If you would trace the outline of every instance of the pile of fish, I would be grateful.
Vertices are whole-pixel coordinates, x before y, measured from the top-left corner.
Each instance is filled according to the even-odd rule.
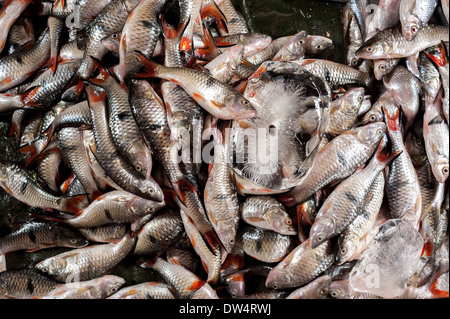
[[[113,299],[236,298],[322,299],[327,298],[448,298],[448,261],[449,161],[448,0],[350,0],[342,2],[346,63],[319,59],[322,52],[336,49],[330,39],[300,30],[297,34],[278,38],[249,31],[246,21],[230,0],[13,0],[0,2],[0,115],[11,123],[8,139],[15,144],[14,155],[21,154],[21,160],[0,162],[0,186],[13,197],[31,207],[26,221],[0,235],[0,298],[109,298]],[[57,247],[66,249],[25,269],[8,269],[8,255],[21,250],[32,251]],[[156,274],[158,280],[131,284],[111,272],[126,259]]]

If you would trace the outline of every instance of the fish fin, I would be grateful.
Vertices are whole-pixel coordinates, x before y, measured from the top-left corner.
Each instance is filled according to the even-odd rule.
[[[89,103],[90,101],[89,106],[95,105],[98,103],[105,101],[107,95],[105,90],[102,91],[102,93],[97,95],[91,86],[86,86],[85,89],[86,92],[88,97]],[[91,150],[94,155],[95,153],[91,148]]]
[[[190,17],[187,18],[183,21],[175,28],[173,26],[169,25],[165,19],[163,14],[161,14],[160,19],[161,24],[164,37],[168,39],[180,39],[181,42],[181,40],[185,30],[190,21]]]
[[[51,57],[49,64],[49,69],[51,69],[52,74],[55,74],[57,68],[58,60],[56,56],[52,56],[54,57]]]
[[[258,66],[250,62],[246,59],[243,59],[241,63],[241,65],[252,68],[256,68],[254,69],[258,68]]]
[[[61,184],[60,189],[63,195],[65,195],[70,186],[73,182],[74,181],[76,176],[74,174],[72,170],[71,174],[68,179],[67,179]]]
[[[225,104],[212,100],[208,101],[215,107],[221,109],[226,107]]]
[[[144,268],[148,268],[152,269],[153,267],[153,266],[159,257],[155,257],[144,261],[142,261],[139,263],[139,267]]]
[[[27,89],[26,91],[20,94],[20,99],[23,104],[24,104],[25,108],[33,108],[31,109],[37,108],[41,108],[42,106],[38,103],[35,101],[33,101],[33,97],[34,97],[41,87],[41,85],[37,85]]]
[[[193,281],[191,285],[186,289],[188,290],[197,290],[201,288],[204,284],[205,282],[202,280],[197,280]]]
[[[386,123],[390,131],[399,131],[401,127],[401,110],[398,106],[396,109],[395,114],[392,115],[383,105],[382,107],[382,111],[384,115]]]
[[[217,46],[209,28],[207,27],[205,23],[202,24],[204,32],[204,34],[202,37],[203,47],[201,48],[195,49],[195,56],[200,59],[203,60],[211,60],[213,57],[214,53],[218,53],[216,55],[220,54],[221,52]]]
[[[448,64],[448,60],[447,53],[445,47],[445,46],[442,41],[438,46],[439,48],[437,51],[433,49],[431,53],[430,50],[432,49],[428,49],[424,51],[425,53],[433,62],[435,64],[439,67],[442,67]]]
[[[262,218],[258,217],[247,217],[246,219],[251,222],[257,223],[266,221]]]
[[[207,17],[213,17],[215,20],[217,27],[218,30],[225,34],[228,34],[227,20],[224,14],[223,13],[214,1],[211,1],[210,3],[202,7],[201,11],[200,12],[200,16],[202,20]]]
[[[182,178],[173,184],[174,190],[177,195],[182,201],[184,204],[186,199],[185,192],[193,192],[198,193],[198,189],[186,178]]]
[[[86,206],[86,201],[88,201],[88,196],[85,194],[80,194],[82,195],[78,195],[70,197],[62,197],[58,199],[58,204],[61,204],[61,210],[69,213],[74,214],[78,213],[83,210]]]
[[[23,154],[26,154],[27,156],[25,167],[28,167],[39,154],[39,151],[35,143],[33,142],[30,143],[25,145],[17,149],[17,151]]]
[[[152,61],[146,57],[140,52],[139,51],[135,51],[136,54],[140,60],[146,71],[145,72],[135,76],[139,77],[156,77],[158,74],[162,66]]]
[[[94,69],[98,69],[99,70],[99,74],[97,77],[93,78],[85,79],[84,78],[81,80],[87,81],[87,82],[98,86],[102,86],[109,77],[112,76],[108,69],[106,68],[100,60],[92,56],[90,56],[90,57],[94,63]]]
[[[388,166],[392,162],[399,156],[401,155],[403,151],[395,151],[390,154],[389,153],[386,148],[383,148],[383,142],[384,138],[383,138],[380,143],[377,151],[375,157],[376,155],[377,160],[383,165]]]
[[[238,82],[234,85],[233,84],[234,89],[241,93],[242,94],[243,94],[247,86],[248,82],[247,80],[241,80]]]

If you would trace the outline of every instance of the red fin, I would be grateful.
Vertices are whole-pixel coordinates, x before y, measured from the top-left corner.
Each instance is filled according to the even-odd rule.
[[[160,18],[164,37],[168,39],[172,39],[181,38],[184,31],[188,24],[190,20],[190,18],[185,19],[184,21],[179,24],[177,28],[175,28],[167,23],[165,19],[163,14],[161,14]]]
[[[193,97],[197,98],[196,99],[204,101],[205,99],[203,96],[197,93],[193,93]]]
[[[376,155],[377,160],[382,164],[387,166],[388,165],[398,157],[404,151],[398,151],[392,152],[390,155],[386,148],[383,148],[383,143],[384,137],[380,142]]]
[[[211,32],[204,22],[203,25],[204,34],[202,37],[203,47],[195,50],[195,56],[200,59],[203,60],[207,60],[209,61],[213,59],[217,56],[220,52],[211,33]]]
[[[99,74],[96,78],[86,79],[84,79],[88,82],[101,86],[111,75],[108,70],[108,69],[104,67],[102,63],[97,59],[91,56],[90,58],[93,60],[94,64],[94,68],[98,69],[100,73]]]
[[[193,282],[189,288],[186,289],[188,290],[197,290],[203,286],[204,285],[204,281],[200,280],[197,280]]]
[[[56,57],[51,57],[49,64],[49,68],[51,69],[53,75],[54,74],[55,74],[57,66],[57,62],[58,62]]]
[[[196,187],[186,178],[182,178],[175,183],[173,185],[174,190],[178,198],[184,203],[185,203],[186,199],[186,192],[193,192],[198,193],[198,191]]]
[[[180,42],[180,51],[183,52],[187,53],[191,55],[193,54],[193,39],[186,37],[183,36]]]
[[[445,47],[443,43],[442,42],[439,46],[439,51],[437,52],[430,53],[428,49],[424,51],[429,58],[439,67],[442,67],[448,64],[448,59]]]
[[[64,197],[60,198],[60,201],[63,201],[62,205],[61,210],[72,214],[76,214],[83,210],[86,206],[87,202],[87,196],[83,194],[82,195],[78,195],[73,197]]]
[[[31,163],[39,154],[39,152],[35,144],[34,143],[30,143],[17,149],[17,151],[23,154],[26,154],[27,156],[27,160],[25,164],[25,167],[28,167]]]
[[[225,16],[214,1],[210,1],[212,2],[204,6],[201,10],[200,15],[202,20],[206,17],[213,17],[215,20],[218,30],[226,34],[228,33],[227,22],[227,20]]]
[[[449,292],[444,290],[440,290],[436,288],[438,280],[430,287],[430,292],[431,292],[434,298],[449,298]]]
[[[42,106],[35,101],[33,101],[33,98],[42,86],[39,85],[34,87],[28,89],[24,92],[20,94],[20,98],[25,107],[30,107],[34,108],[36,107],[40,107]]]
[[[434,245],[432,243],[428,242],[424,244],[423,249],[421,255],[421,257],[425,256],[430,257],[433,255],[434,249]]]
[[[75,179],[75,176],[73,172],[71,172],[71,174],[69,178],[65,181],[64,181],[60,187],[62,194],[66,194],[67,191],[72,183]]]
[[[89,102],[92,104],[99,103],[105,101],[106,97],[106,91],[102,91],[102,93],[98,95],[95,92],[92,88],[93,87],[86,86],[86,88],[85,89],[88,96]]]
[[[396,131],[400,130],[400,108],[396,108],[395,114],[393,115],[390,114],[388,110],[387,111],[383,105],[382,110],[385,116],[386,123],[390,131]]]
[[[159,69],[161,66],[158,64],[146,58],[141,52],[137,51],[135,51],[142,64],[146,70],[145,75],[145,77],[153,77],[157,76]],[[138,76],[141,77],[141,75]]]

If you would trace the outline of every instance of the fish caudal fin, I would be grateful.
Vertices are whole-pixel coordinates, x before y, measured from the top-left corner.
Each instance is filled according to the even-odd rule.
[[[150,60],[146,57],[140,52],[139,51],[135,51],[137,55],[145,69],[145,70],[146,71],[135,76],[141,78],[150,77],[157,77],[159,71],[162,66]]]

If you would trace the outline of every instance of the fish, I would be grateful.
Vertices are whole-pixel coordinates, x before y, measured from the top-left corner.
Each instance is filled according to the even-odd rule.
[[[30,299],[43,296],[51,291],[60,283],[39,273],[31,269],[25,269],[21,270],[9,270],[0,272],[0,299]]]
[[[249,33],[249,29],[246,21],[242,14],[236,9],[231,0],[217,0],[216,3],[218,7],[226,18],[227,33],[232,35],[237,34],[242,34]],[[219,30],[219,33],[224,33],[223,31]]]
[[[238,241],[237,245],[240,245],[246,254],[258,260],[270,263],[279,262],[291,251],[294,244],[293,237],[286,235],[282,235],[269,230],[258,229],[247,225],[246,227],[238,231]]]
[[[135,51],[139,51],[146,56],[152,56],[158,39],[161,32],[161,28],[158,19],[158,17],[162,10],[163,6],[167,1],[165,0],[147,0],[140,1],[129,16],[122,30],[120,42],[119,53],[120,60],[117,75],[122,82],[126,80],[130,72],[134,72],[138,71],[141,65],[138,57],[136,56]]]
[[[212,115],[220,119],[226,120],[233,119],[245,119],[252,118],[256,115],[256,111],[249,101],[245,98],[239,92],[208,75],[207,73],[187,68],[168,68],[157,64],[147,59],[142,54],[138,53],[142,63],[146,71],[142,76],[151,77],[157,77],[169,80],[179,85],[201,106]]]
[[[322,36],[316,35],[307,35],[305,46],[305,56],[310,58],[318,56],[333,45],[333,41],[330,38]]]
[[[327,82],[333,89],[340,86],[353,84],[356,85],[369,86],[372,80],[371,75],[367,72],[361,71],[344,64],[342,64],[327,60],[315,59],[304,59],[295,61],[297,63],[313,74],[318,76]]]
[[[390,74],[396,67],[400,61],[402,59],[398,58],[394,58],[390,59],[382,59],[374,60],[374,74],[376,79],[380,81],[382,80]]]
[[[30,18],[19,17],[16,21],[11,27],[9,31],[7,41],[5,45],[7,49],[8,54],[13,53],[17,48],[30,41],[34,44],[35,40],[34,27],[32,19]]]
[[[242,45],[236,45],[231,48],[220,55],[205,65],[205,68],[210,71],[213,77],[223,83],[229,83],[237,71],[238,68],[241,64],[244,59],[244,53],[245,47]]]
[[[309,238],[307,240],[295,248],[269,272],[266,280],[265,285],[268,288],[279,290],[286,288],[290,288],[299,287],[310,282],[315,279],[333,264],[335,257],[333,246],[330,241],[326,241],[317,247],[313,249]]]
[[[312,166],[305,176],[301,179],[300,183],[289,192],[278,197],[283,204],[289,207],[294,206],[305,201],[317,191],[331,182],[348,177],[367,161],[373,153],[384,135],[386,128],[386,124],[379,122],[375,122],[340,135],[335,138],[318,153],[314,159]],[[329,164],[324,165],[325,161]]]
[[[92,245],[82,248],[75,249],[52,256],[45,259],[35,265],[35,269],[54,278],[56,281],[67,282],[67,280],[84,281],[94,279],[104,275],[128,255],[134,246],[136,241],[135,234],[128,232],[123,238],[115,242],[106,244]]]
[[[303,287],[297,289],[290,293],[285,299],[327,299],[329,287],[331,283],[331,277],[327,275],[324,275],[317,278],[309,283]]]
[[[374,36],[378,31],[382,31],[388,28],[393,27],[400,23],[400,10],[401,4],[404,0],[381,0],[377,6],[373,15],[370,21],[367,26],[367,35],[366,40]]]
[[[40,35],[34,44],[31,41],[26,43],[11,54],[0,59],[0,91],[4,91],[24,82],[40,68],[46,63],[50,55],[50,37],[48,27]]]
[[[296,235],[297,233],[294,227],[293,222],[283,205],[273,197],[269,196],[260,195],[258,196],[252,196],[247,198],[243,204],[240,213],[242,220],[249,224],[258,228],[269,230],[276,232],[283,235]]]
[[[0,53],[2,52],[6,44],[8,35],[13,25],[21,15],[27,8],[32,1],[28,0],[14,0],[10,1],[5,1],[1,9],[0,14],[0,22],[3,27],[0,33]]]
[[[443,41],[449,41],[449,30],[444,26],[430,24],[424,27],[412,41],[407,41],[402,33],[400,25],[379,32],[373,37],[365,42],[356,53],[356,55],[364,59],[368,59],[372,60],[377,59],[402,58],[407,57],[422,51],[431,46],[437,45]]]
[[[111,295],[116,293],[125,282],[125,280],[121,277],[113,275],[107,275],[86,281],[65,283],[65,284],[58,285],[50,292],[35,299],[104,299]]]
[[[208,295],[214,299],[218,299],[216,292],[212,289],[210,285],[193,273],[180,265],[170,263],[158,256],[157,258],[147,261],[141,264],[141,267],[150,268],[156,270],[173,289],[177,299],[194,299],[202,296],[205,292],[210,294]]]
[[[236,233],[239,225],[239,203],[238,194],[231,175],[228,160],[229,148],[228,143],[220,130],[217,129],[217,124],[212,124],[212,133],[214,141],[214,158],[210,164],[208,178],[206,182],[203,195],[205,208],[208,217],[219,239],[227,252],[231,252],[235,244]]]
[[[361,125],[366,125],[370,123],[379,122],[384,122],[384,116],[382,110],[383,105],[388,109],[392,107],[397,105],[391,93],[386,90],[381,94],[377,100],[372,106],[370,110],[365,114],[361,120]]]
[[[365,205],[368,198],[371,185],[377,177],[379,172],[381,171],[402,153],[402,151],[395,151],[389,155],[383,147],[383,143],[380,142],[377,152],[363,169],[355,173],[340,184],[330,195],[323,204],[319,211],[311,228],[309,238],[311,242],[311,247],[314,248],[333,237],[340,234],[345,230],[361,211]]]
[[[371,196],[366,205],[363,209],[348,227],[344,231],[339,237],[338,243],[339,245],[339,252],[337,255],[337,264],[341,265],[353,257],[361,241],[370,231],[374,225],[380,211],[384,196],[385,185],[386,181],[383,173],[381,171],[373,183],[369,192]]]
[[[428,25],[428,23],[436,9],[438,4],[438,0],[425,1],[423,0],[417,0],[413,1],[409,0],[402,0],[399,7],[400,19],[401,24],[402,28],[402,33],[407,41],[412,41],[422,29],[424,26]]]
[[[73,227],[80,228],[88,228],[106,225],[112,223],[127,223],[135,221],[142,217],[150,214],[153,215],[164,206],[164,203],[157,202],[143,198],[125,191],[115,190],[103,194],[99,196],[87,207],[74,216],[64,220],[65,223]]]
[[[156,215],[139,230],[136,245],[133,251],[133,254],[138,255],[146,255],[159,254],[166,250],[172,243],[178,239],[183,231],[183,222],[179,212],[172,210],[165,210]]]
[[[243,45],[244,47],[243,57],[248,58],[254,54],[267,48],[272,42],[272,37],[261,33],[254,32],[252,33],[244,33],[232,34],[225,36],[214,37],[214,41],[221,51],[224,51],[226,48],[231,47],[238,45]],[[194,38],[194,45],[197,47],[202,47],[197,44],[198,40],[195,36]]]
[[[146,178],[139,173],[126,158],[123,157],[115,144],[113,136],[109,127],[106,113],[105,104],[106,92],[97,97],[92,89],[88,86],[88,92],[89,106],[91,113],[97,150],[97,156],[96,158],[109,177],[122,188],[146,199],[155,200],[162,203],[163,199],[162,191],[158,183],[151,177]]]
[[[417,174],[410,157],[404,145],[404,140],[402,136],[400,117],[401,112],[399,108],[395,108],[390,110],[383,108],[388,129],[387,132],[394,152],[401,151],[402,153],[397,159],[393,161],[390,167],[386,182],[386,191],[389,207],[389,217],[395,219],[404,219],[409,221],[413,224],[417,225],[421,215],[422,201],[421,191]]]
[[[169,285],[165,283],[159,282],[146,282],[126,287],[123,288],[106,298],[107,299],[175,299],[173,288]]]
[[[107,243],[114,242],[121,239],[125,235],[126,231],[126,224],[114,224],[113,223],[95,227],[83,228],[76,228],[84,237],[90,241],[94,242],[103,243]]]
[[[300,32],[292,36],[283,46],[276,54],[272,59],[274,61],[288,61],[297,60],[305,57],[307,34],[306,31],[300,31]]]
[[[49,210],[53,209],[70,213],[76,214],[88,205],[87,197],[84,195],[69,197],[57,196],[52,194],[44,188],[40,182],[34,177],[32,171],[29,170],[13,162],[6,161],[0,163],[0,184],[7,192],[20,201],[32,207],[38,207]]]
[[[365,292],[359,292],[354,290],[349,283],[347,279],[342,280],[334,281],[330,284],[329,292],[329,296],[335,299],[383,299],[383,298],[374,294],[369,293]]]

